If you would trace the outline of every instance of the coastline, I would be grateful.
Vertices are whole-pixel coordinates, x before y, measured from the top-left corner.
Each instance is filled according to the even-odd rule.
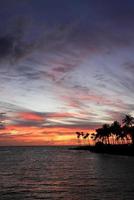
[[[119,155],[130,156],[134,156],[134,145],[126,144],[122,144],[118,145],[120,144],[115,145],[107,144],[108,145],[104,144],[97,144],[93,146],[89,145],[85,146],[78,146],[72,149],[79,150],[87,150],[94,153],[100,153],[104,154],[102,153],[108,154]]]

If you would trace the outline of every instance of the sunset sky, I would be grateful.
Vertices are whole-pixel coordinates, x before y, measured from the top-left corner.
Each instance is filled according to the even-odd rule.
[[[103,123],[110,123],[114,120],[120,120],[126,114],[134,115],[134,15],[134,0],[0,0],[0,112],[6,114],[0,114],[0,118],[5,124],[5,128],[1,126],[0,133],[0,145],[65,145],[77,143],[75,132],[77,131],[92,132]]]

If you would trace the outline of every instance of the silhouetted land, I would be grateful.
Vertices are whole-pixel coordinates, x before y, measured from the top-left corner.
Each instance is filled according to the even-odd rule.
[[[133,117],[130,115],[125,115],[125,116],[122,120],[122,124],[121,124],[117,121],[115,121],[111,124],[103,124],[101,128],[96,129],[96,133],[90,133],[92,134],[80,132],[76,132],[76,133],[78,141],[79,144],[82,138],[84,144],[84,140],[89,139],[89,136],[95,143],[95,145],[93,146],[89,145],[83,146],[79,146],[74,149],[81,150],[89,150],[92,152],[100,153],[104,153],[118,155],[123,155],[134,156],[134,117]]]
[[[86,150],[96,153],[104,153],[108,154],[121,155],[134,156],[134,145],[126,144],[114,145],[108,144],[104,144],[98,143],[100,144],[97,144],[93,146],[81,146],[75,147],[75,149],[80,150]]]

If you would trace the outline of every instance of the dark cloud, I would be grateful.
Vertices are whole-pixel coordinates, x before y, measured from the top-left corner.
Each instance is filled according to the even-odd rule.
[[[59,65],[62,65],[54,68],[53,67],[53,71],[63,73],[65,73],[73,70],[73,67],[74,69],[77,65],[77,63],[71,63],[73,64],[69,63],[71,61],[68,61],[68,63],[64,62],[66,63],[60,64],[59,62]]]
[[[14,125],[16,125],[22,127],[39,127],[37,128],[42,127],[43,124],[42,121],[28,120],[23,120],[19,119],[21,120],[17,119],[19,120],[15,119],[12,121],[13,126]]]
[[[27,4],[28,8],[26,16],[13,21],[14,25],[10,25],[7,29],[9,31],[4,31],[0,37],[0,61],[8,61],[11,63],[15,63],[15,62],[25,58],[34,57],[33,52],[40,52],[44,58],[44,60],[47,60],[48,53],[56,54],[59,55],[59,59],[56,64],[56,60],[49,62],[45,61],[44,70],[35,69],[32,66],[29,70],[29,66],[16,67],[14,68],[20,76],[22,74],[28,78],[34,80],[39,79],[41,73],[53,81],[64,81],[65,77],[61,76],[61,74],[65,74],[75,69],[82,61],[81,53],[85,56],[86,52],[89,57],[95,53],[106,52],[118,46],[127,46],[132,45],[133,41],[131,36],[132,32],[124,26],[127,26],[127,22],[130,21],[130,14],[134,8],[128,4],[133,5],[131,1],[127,3],[123,2],[123,6],[120,6],[120,3],[111,2],[103,1],[100,2],[96,0],[95,2],[81,1],[77,2],[77,9],[75,8],[76,2],[69,1],[67,4],[65,1],[65,5],[72,5],[72,9],[74,10],[74,14],[72,14],[70,21],[65,22],[65,17],[63,12],[63,20],[60,20],[57,16],[56,20],[53,15],[48,17],[48,21],[52,21],[51,24],[47,24],[44,16],[40,16],[41,13],[36,9],[42,5],[44,9],[49,8],[51,11],[50,6],[47,0],[44,4],[40,1],[38,5],[34,0],[33,5],[33,11],[29,8],[30,4]],[[78,18],[76,17],[80,11],[81,5],[86,9],[82,16]],[[125,17],[126,23],[122,25],[118,26],[115,24],[123,20],[123,16]],[[32,21],[30,26],[27,21],[29,21],[28,15],[28,11],[31,12]],[[41,21],[34,19],[38,12],[41,19]],[[47,72],[46,65],[52,66],[51,70]],[[33,60],[32,65],[36,65],[35,61]],[[57,10],[62,10],[55,5]],[[98,75],[97,79],[101,79],[100,75]],[[17,3],[17,1],[14,1],[14,5]],[[58,1],[57,4],[61,3],[61,1]],[[65,59],[64,55],[68,55]],[[8,0],[7,3],[11,4]],[[91,5],[91,9],[89,6],[86,5]],[[116,20],[113,20],[115,16]],[[76,53],[78,49],[79,53]]]
[[[130,62],[128,62],[124,63],[123,68],[125,68],[126,72],[131,72],[129,73],[134,74],[134,61]]]
[[[8,35],[0,36],[0,60],[3,61],[9,61],[9,63],[13,63],[24,57],[30,53],[33,49],[34,48],[34,44],[33,42],[23,41],[24,38],[18,30],[15,31],[15,32],[7,34]]]
[[[0,37],[0,60],[4,61],[8,61],[9,59],[9,62],[13,63],[20,59],[24,57],[32,50],[33,46],[33,44],[27,44],[23,43],[20,41],[18,41],[18,39],[11,35],[5,35],[7,36]]]

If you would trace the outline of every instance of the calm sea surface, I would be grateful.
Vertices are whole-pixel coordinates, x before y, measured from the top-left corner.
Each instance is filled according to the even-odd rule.
[[[0,200],[32,200],[36,199],[57,200],[106,200],[130,200],[128,199],[134,200],[134,157],[106,155],[100,154],[91,153],[87,151],[69,150],[67,148],[33,147],[0,147]]]

